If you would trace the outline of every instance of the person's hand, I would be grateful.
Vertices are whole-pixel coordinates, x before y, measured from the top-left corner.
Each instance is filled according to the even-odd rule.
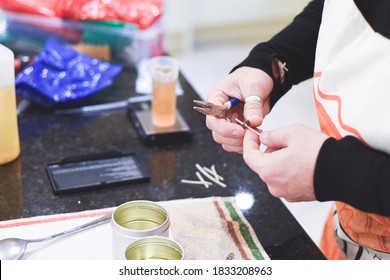
[[[264,131],[259,138],[257,135],[250,131],[245,132],[243,147],[243,156],[244,160],[249,167],[260,176],[261,179],[266,183],[271,194],[277,197],[284,198],[288,201],[292,202],[303,201],[312,201],[316,199],[313,184],[314,171],[316,162],[321,146],[328,137],[324,134],[318,131],[302,125],[293,125],[270,131]],[[264,152],[260,151],[260,143],[268,147]]]
[[[244,129],[238,124],[233,121],[237,118],[243,121],[249,120],[251,125],[256,127],[261,125],[264,117],[270,110],[270,93],[273,87],[273,81],[271,77],[263,71],[255,68],[247,67],[241,67],[234,71],[209,93],[207,100],[217,105],[222,105],[231,98],[235,97],[242,101],[249,96],[256,96],[260,97],[261,101],[253,101],[237,105],[228,111],[228,116],[229,120],[220,119],[210,116],[206,116],[206,125],[212,132],[214,140],[221,145],[225,151],[242,153],[243,148],[242,146],[244,133]]]

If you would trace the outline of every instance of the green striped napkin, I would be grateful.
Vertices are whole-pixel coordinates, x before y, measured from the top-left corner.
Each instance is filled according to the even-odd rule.
[[[208,198],[196,198],[165,201],[159,203],[167,208],[170,214],[171,225],[170,230],[173,238],[184,247],[185,255],[185,259],[190,260],[222,260],[226,259],[243,260],[265,260],[270,259],[258,239],[253,229],[241,211],[236,205],[234,197],[210,197]]]

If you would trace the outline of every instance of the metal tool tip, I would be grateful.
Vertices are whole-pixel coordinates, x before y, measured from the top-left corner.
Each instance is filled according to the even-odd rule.
[[[243,122],[237,118],[235,118],[235,121],[239,124],[245,129],[248,129],[253,132],[259,136],[260,136],[260,132],[258,131],[254,128],[250,126],[250,122],[248,121]]]

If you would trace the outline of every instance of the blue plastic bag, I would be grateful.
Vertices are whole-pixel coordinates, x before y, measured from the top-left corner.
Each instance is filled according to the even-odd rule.
[[[58,41],[51,39],[46,42],[44,48],[32,65],[24,68],[22,72],[17,75],[15,81],[17,94],[31,102],[48,108],[52,108],[60,104],[64,104],[68,102],[79,101],[111,85],[113,80],[122,70],[122,66],[116,65],[85,55]]]

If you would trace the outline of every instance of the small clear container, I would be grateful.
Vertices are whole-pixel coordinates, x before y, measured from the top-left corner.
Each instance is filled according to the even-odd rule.
[[[5,11],[0,10],[0,42],[4,39],[20,41],[23,37],[23,43],[26,48],[33,49],[41,49],[49,38],[54,38],[62,42],[70,44],[105,45],[109,45],[111,52],[111,61],[109,62],[120,64],[128,68],[135,68],[141,61],[164,53],[164,25],[162,17],[147,29],[143,30],[132,24],[110,23],[87,21],[75,21],[30,14]],[[1,15],[2,11],[4,16]]]

